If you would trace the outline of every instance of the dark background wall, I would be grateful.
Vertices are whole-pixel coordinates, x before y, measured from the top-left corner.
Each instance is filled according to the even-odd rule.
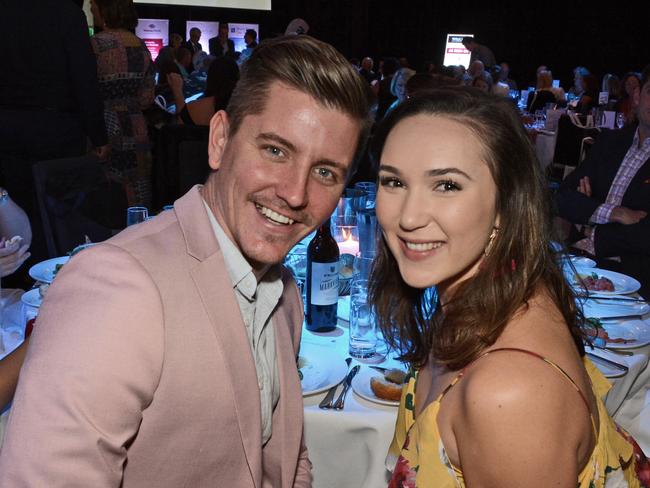
[[[537,3],[492,0],[473,5],[467,1],[455,2],[399,0],[395,2],[382,2],[375,0],[273,0],[272,12],[231,9],[137,5],[140,17],[170,18],[170,31],[184,34],[185,20],[211,20],[259,23],[262,37],[283,33],[288,23],[297,16],[305,19],[311,27],[310,34],[332,44],[348,57],[407,56],[413,67],[419,69],[426,60],[441,64],[446,33],[474,33],[478,41],[492,48],[498,61],[509,61],[513,76],[524,86],[533,80],[536,67],[541,64],[548,65],[566,89],[572,85],[572,69],[578,65],[586,66],[599,77],[608,72],[619,74],[632,70],[640,71],[650,60],[650,53],[647,47],[649,6],[642,1],[633,8],[631,2],[595,2],[573,1]]]

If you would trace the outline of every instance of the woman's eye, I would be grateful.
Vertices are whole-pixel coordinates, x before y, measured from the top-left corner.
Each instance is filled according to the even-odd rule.
[[[403,184],[398,178],[390,176],[383,176],[385,177],[380,177],[380,185],[384,187],[391,188],[396,188],[401,187],[404,185]]]
[[[446,180],[444,181],[438,182],[434,188],[438,191],[447,192],[451,192],[461,190],[461,187],[451,180]]]

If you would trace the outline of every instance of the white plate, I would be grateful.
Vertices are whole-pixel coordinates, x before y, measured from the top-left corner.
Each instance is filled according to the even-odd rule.
[[[626,349],[642,347],[650,343],[650,324],[637,319],[628,320],[603,321],[602,326],[607,332],[610,338],[620,338],[632,340],[632,342],[623,343],[607,342],[607,347],[614,349]]]
[[[37,308],[41,306],[42,300],[38,288],[34,288],[24,293],[21,297],[21,301],[26,305],[31,306]]]
[[[310,354],[305,354],[301,353],[299,357],[299,364],[303,377],[301,381],[301,385],[304,396],[312,395],[326,390],[342,381],[345,377],[348,370],[348,366],[344,359],[337,355],[332,355],[330,351],[324,350],[327,354],[318,354],[317,351],[324,348],[313,347],[307,350]]]
[[[610,300],[599,300],[595,298],[586,300],[582,299],[577,300],[578,305],[582,305],[585,317],[592,317],[604,319],[608,318],[621,317],[643,316],[650,311],[650,305],[642,302],[634,302],[626,303],[622,301]]]
[[[569,258],[573,266],[577,267],[588,268],[593,268],[596,266],[596,262],[589,258],[582,256],[570,256]]]
[[[577,293],[587,293],[596,295],[607,296],[633,293],[640,289],[640,283],[635,279],[626,275],[612,271],[598,268],[575,267],[578,274],[587,276],[595,273],[600,277],[605,277],[613,282],[615,290],[612,292],[602,291],[596,292],[586,291],[575,278],[575,276],[570,276],[570,282]]]
[[[64,265],[71,258],[68,256],[60,256],[62,257],[53,258],[36,264],[31,267],[29,271],[29,274],[34,280],[46,283],[51,283],[54,278],[54,273],[57,265]]]
[[[400,401],[394,401],[382,399],[375,395],[370,386],[370,381],[373,376],[382,377],[381,373],[375,370],[362,366],[362,367],[358,374],[353,378],[351,386],[355,394],[369,401],[384,405],[395,406],[399,406]]]
[[[601,360],[599,356],[604,356],[603,351],[597,350],[597,352],[593,352],[594,355],[589,354],[587,356],[606,378],[615,378],[624,376],[627,374],[625,371],[610,365],[604,361]],[[611,359],[614,361],[619,363],[624,364],[621,360]],[[590,348],[586,345],[586,350],[591,353]],[[606,358],[609,359],[609,356]]]

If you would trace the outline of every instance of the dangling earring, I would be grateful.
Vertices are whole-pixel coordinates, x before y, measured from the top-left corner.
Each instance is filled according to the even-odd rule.
[[[499,231],[499,227],[493,227],[492,231],[489,237],[489,239],[484,251],[484,256],[487,257],[491,248],[493,244],[494,239],[497,237]]]

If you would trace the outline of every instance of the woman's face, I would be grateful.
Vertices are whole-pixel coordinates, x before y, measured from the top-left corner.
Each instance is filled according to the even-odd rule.
[[[398,123],[389,134],[380,158],[379,183],[376,205],[377,216],[390,251],[396,259],[402,277],[408,285],[420,289],[436,285],[443,294],[455,285],[476,273],[494,227],[499,225],[495,207],[497,193],[496,186],[484,157],[484,148],[474,134],[459,122],[441,116],[417,115],[405,119]]]
[[[488,83],[484,80],[480,79],[476,79],[474,86],[485,93],[489,93],[489,87]]]
[[[636,91],[640,89],[640,84],[638,79],[634,76],[628,76],[625,81],[624,87],[626,92],[629,96],[633,96],[635,92]]]

